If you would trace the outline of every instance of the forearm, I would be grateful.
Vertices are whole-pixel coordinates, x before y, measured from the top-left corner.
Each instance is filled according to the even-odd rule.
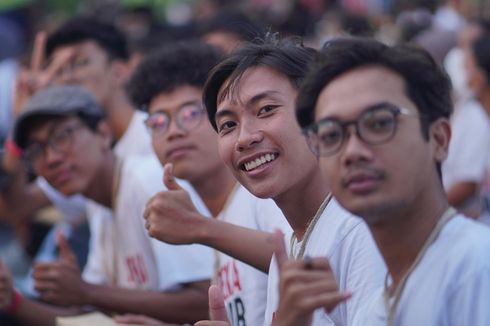
[[[197,321],[208,317],[208,305],[207,290],[209,283],[208,281],[198,282],[200,286],[190,286],[174,292],[166,291],[168,292],[149,291],[119,288],[118,287],[95,285],[89,285],[87,291],[87,300],[86,304],[94,306],[101,310],[119,313],[128,313],[144,315],[152,317],[168,323],[193,323]]]
[[[451,187],[447,193],[448,201],[452,206],[457,207],[461,205],[475,194],[477,189],[477,184],[474,182],[459,182]]]
[[[56,317],[61,316],[70,316],[75,315],[81,312],[81,311],[75,308],[67,308],[57,307],[38,302],[27,298],[23,298],[18,311],[13,315],[20,323],[22,325],[31,326],[54,326],[56,322]]]
[[[271,233],[243,227],[239,226],[215,219],[207,219],[203,224],[199,237],[198,242],[202,244],[213,248],[250,265],[266,273],[268,273],[270,263],[274,250],[272,241],[270,239]]]

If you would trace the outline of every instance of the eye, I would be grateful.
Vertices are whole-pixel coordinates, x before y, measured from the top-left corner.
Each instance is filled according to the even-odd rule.
[[[328,146],[329,145],[335,144],[341,139],[342,135],[340,130],[336,129],[332,129],[328,130],[325,130],[320,133],[319,136],[321,143]]]
[[[377,133],[389,131],[393,128],[394,122],[394,117],[390,115],[383,114],[383,115],[374,116],[364,122],[365,127],[372,132],[377,132]]]
[[[236,122],[229,120],[227,121],[225,121],[219,124],[218,125],[218,133],[221,135],[223,135],[229,132],[236,126]]]
[[[261,107],[258,112],[258,116],[261,116],[269,114],[274,112],[278,107],[278,105],[266,105],[262,107]]]

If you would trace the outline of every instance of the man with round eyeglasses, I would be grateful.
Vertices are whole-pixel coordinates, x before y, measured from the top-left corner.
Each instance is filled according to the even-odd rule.
[[[490,296],[490,230],[458,214],[449,206],[441,181],[441,163],[446,157],[451,132],[448,119],[452,110],[449,80],[430,56],[422,50],[403,45],[390,47],[373,40],[353,39],[340,39],[326,44],[302,87],[297,105],[297,118],[319,156],[320,164],[328,179],[334,195],[343,207],[361,217],[366,221],[388,268],[384,285],[361,309],[354,317],[353,325],[489,325],[490,311],[487,306]],[[382,118],[372,124],[369,117],[376,116],[376,107],[387,105]],[[326,121],[335,121],[335,132],[323,132]],[[346,128],[353,123],[357,128]]]

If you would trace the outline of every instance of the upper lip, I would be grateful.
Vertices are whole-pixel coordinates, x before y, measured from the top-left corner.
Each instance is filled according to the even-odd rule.
[[[273,150],[264,150],[257,153],[243,157],[237,160],[236,165],[239,168],[237,169],[241,169],[243,168],[245,163],[250,162],[264,155],[269,154],[273,154],[277,156],[280,154],[277,151]]]
[[[352,183],[366,181],[364,180],[380,179],[382,175],[381,172],[373,170],[358,170],[347,173],[347,175],[342,178],[342,186],[347,187]]]
[[[187,145],[181,145],[172,147],[166,151],[166,152],[165,156],[168,157],[174,152],[178,150],[181,150],[192,149],[196,147],[190,144],[185,144]]]

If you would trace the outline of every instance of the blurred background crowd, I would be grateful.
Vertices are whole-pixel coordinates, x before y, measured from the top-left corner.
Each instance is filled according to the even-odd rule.
[[[447,70],[453,81],[455,96],[454,138],[449,159],[444,169],[444,181],[451,202],[467,214],[475,217],[484,216],[487,208],[483,199],[486,187],[485,176],[488,166],[490,97],[488,93],[490,77],[478,79],[479,74],[490,76],[490,46],[488,37],[475,46],[475,41],[490,30],[490,26],[485,18],[490,18],[490,1],[486,0],[250,0],[237,1],[223,0],[5,0],[0,0],[0,138],[2,145],[6,141],[19,107],[16,103],[16,81],[23,72],[32,68],[31,59],[36,36],[39,31],[51,32],[68,18],[79,15],[90,15],[114,24],[126,34],[133,68],[146,55],[158,48],[177,40],[200,38],[230,51],[242,40],[252,40],[263,31],[278,32],[282,35],[296,35],[302,37],[305,44],[318,48],[328,39],[349,35],[374,37],[387,43],[412,42],[426,48]],[[10,267],[19,285],[28,271],[31,260],[42,251],[41,244],[50,227],[60,219],[59,213],[50,209],[38,211],[32,216],[19,216],[5,208],[13,189],[22,182],[8,166],[0,168],[0,257]],[[461,171],[470,166],[472,171]],[[28,180],[35,177],[27,174]],[[479,161],[481,167],[474,167]]]

